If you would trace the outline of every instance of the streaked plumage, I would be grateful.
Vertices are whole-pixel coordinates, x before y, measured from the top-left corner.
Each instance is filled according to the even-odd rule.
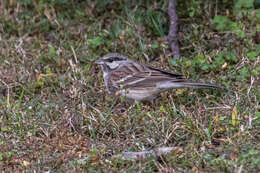
[[[146,100],[150,101],[156,97],[160,93],[172,88],[192,87],[201,88],[224,88],[219,86],[211,84],[197,83],[187,81],[182,75],[175,74],[159,69],[131,60],[120,54],[116,53],[111,53],[104,56],[95,62],[100,65],[101,65],[104,76],[105,85],[109,93],[113,95],[122,95],[129,99],[137,101],[142,101]]]

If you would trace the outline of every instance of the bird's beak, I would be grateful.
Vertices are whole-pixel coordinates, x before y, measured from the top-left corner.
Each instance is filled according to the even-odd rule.
[[[99,59],[95,61],[95,63],[100,65],[104,63],[105,62],[101,59]]]

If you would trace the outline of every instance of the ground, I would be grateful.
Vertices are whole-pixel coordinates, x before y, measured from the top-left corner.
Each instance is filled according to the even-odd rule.
[[[260,12],[249,6],[237,5],[231,10],[231,4],[217,5],[211,2],[202,3],[189,0],[190,4],[179,4],[180,28],[180,43],[182,59],[173,59],[167,55],[168,50],[166,40],[168,30],[166,1],[75,1],[10,1],[0,11],[0,160],[0,170],[6,172],[36,171],[69,172],[253,172],[260,171],[260,93],[259,80],[260,72],[259,45],[255,28],[259,28]],[[163,94],[153,103],[139,103],[132,105],[125,104],[124,99],[111,97],[106,91],[101,70],[93,61],[110,52],[118,52],[138,61],[176,73],[182,74],[190,80],[218,84],[226,87],[230,90],[194,89],[185,89],[171,90]],[[170,153],[157,157],[150,157],[143,159],[123,159],[120,153],[148,151],[161,147],[175,147]]]

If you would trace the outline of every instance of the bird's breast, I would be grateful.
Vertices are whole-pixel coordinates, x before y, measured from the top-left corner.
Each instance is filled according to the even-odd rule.
[[[156,89],[156,88],[152,87],[154,88],[144,88],[146,89],[140,88],[135,88],[129,89],[131,88],[126,89],[122,89],[117,92],[117,94],[120,94],[122,96],[126,97],[126,98],[138,101],[150,101],[155,98],[158,93]]]

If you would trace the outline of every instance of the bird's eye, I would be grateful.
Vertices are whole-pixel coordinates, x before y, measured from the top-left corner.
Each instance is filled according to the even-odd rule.
[[[122,61],[123,59],[119,57],[114,57],[112,58],[106,59],[105,61],[109,63],[112,63],[118,61]]]
[[[116,58],[115,56],[114,61],[122,61],[124,59],[117,57]]]
[[[111,63],[115,60],[110,59],[108,59],[107,62]]]

